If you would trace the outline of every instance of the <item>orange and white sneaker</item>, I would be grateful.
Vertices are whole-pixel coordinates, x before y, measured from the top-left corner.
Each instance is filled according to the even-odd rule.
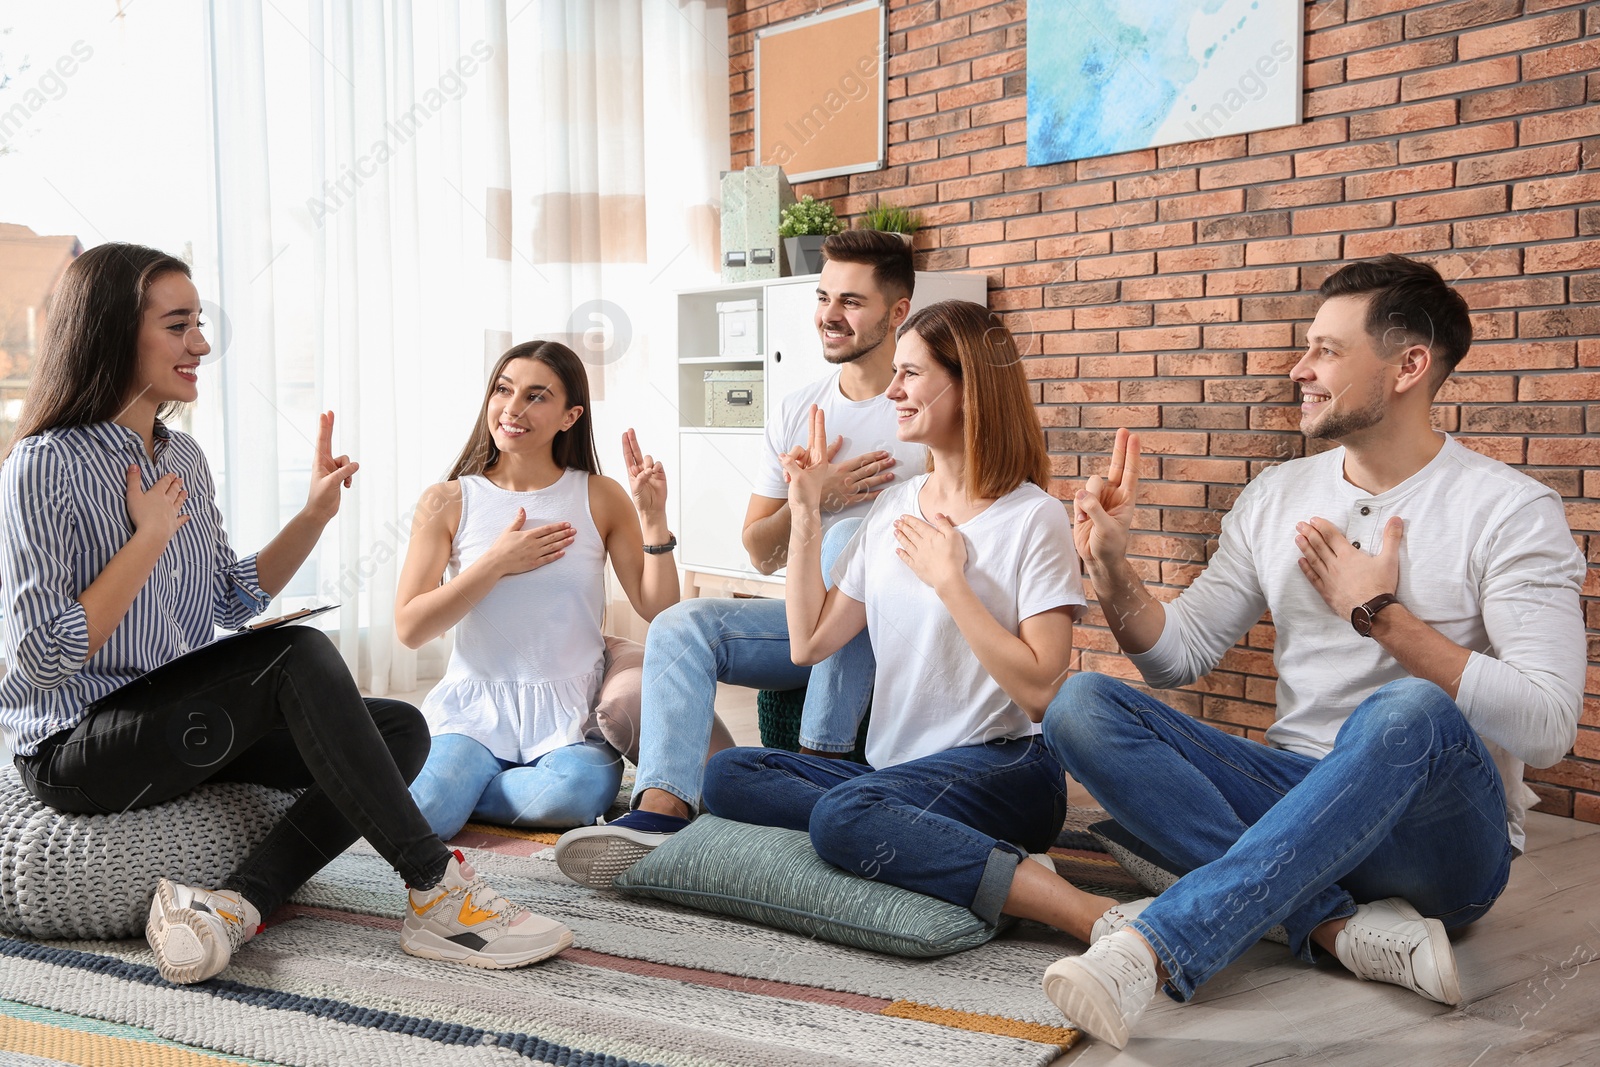
[[[401,931],[401,947],[405,952],[419,957],[493,969],[508,969],[524,966],[555,955],[573,943],[573,933],[563,925],[507,900],[485,884],[458,849],[453,855],[439,884],[427,890],[409,890],[409,905]]]
[[[192,984],[213,977],[227,966],[233,953],[258,932],[262,924],[258,910],[236,891],[200,889],[161,879],[153,897],[146,928],[147,940],[155,954],[160,975],[173,984]]]

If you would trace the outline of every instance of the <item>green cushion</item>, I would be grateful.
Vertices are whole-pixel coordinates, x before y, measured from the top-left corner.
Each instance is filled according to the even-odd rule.
[[[757,694],[758,723],[762,747],[798,751],[800,729],[807,689],[803,687],[795,690],[760,690]],[[871,716],[870,708],[860,722],[855,750],[845,758],[865,765],[865,744]]]
[[[902,888],[852,875],[818,858],[805,832],[744,824],[707,815],[698,818],[615,880],[615,887],[622,891],[752,921],[849,946],[905,957],[933,957],[972,948],[989,941],[998,932],[966,908]]]

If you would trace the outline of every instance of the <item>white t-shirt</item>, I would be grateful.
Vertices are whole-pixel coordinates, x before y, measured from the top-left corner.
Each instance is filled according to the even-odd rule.
[[[927,474],[889,487],[874,501],[867,517],[835,563],[833,574],[839,592],[864,604],[877,667],[866,753],[870,766],[883,768],[952,749],[1041,732],[987,672],[937,595],[897,555],[893,524],[903,513],[923,517],[917,499]],[[1069,518],[1062,503],[1031,483],[1025,483],[958,527],[967,544],[966,576],[978,598],[1006,631],[1017,634],[1021,620],[1057,607],[1086,604]]]
[[[1522,848],[1524,814],[1533,794],[1521,783],[1524,760],[1539,767],[1556,763],[1574,742],[1585,679],[1585,636],[1578,595],[1585,571],[1556,492],[1499,462],[1482,456],[1447,438],[1438,455],[1416,474],[1383,494],[1371,495],[1343,478],[1344,448],[1270,467],[1249,484],[1224,520],[1217,552],[1194,583],[1166,608],[1164,630],[1152,649],[1129,657],[1152,687],[1174,689],[1211,671],[1236,641],[1270,609],[1275,625],[1276,721],[1265,734],[1270,744],[1318,758],[1330,752],[1341,724],[1376,688],[1410,675],[1377,641],[1357,635],[1347,618],[1336,617],[1300,570],[1295,523],[1325,517],[1368,554],[1380,550],[1384,525],[1394,515],[1404,519],[1397,598],[1411,613],[1471,652],[1455,700],[1495,760],[1506,788],[1508,832],[1514,846]]]
[[[896,434],[897,420],[893,403],[883,393],[862,401],[849,400],[839,389],[840,372],[836,371],[824,379],[795,390],[784,397],[779,420],[767,423],[765,452],[752,492],[756,495],[787,500],[788,490],[777,455],[809,444],[811,404],[817,404],[823,412],[829,442],[842,435],[845,440],[834,461],[842,461],[873,451],[889,451],[898,462],[890,469],[896,477],[884,487],[889,488],[927,471],[927,452],[925,446],[900,441]],[[865,500],[833,513],[825,511],[821,515],[824,531],[842,518],[865,516],[874,502]]]

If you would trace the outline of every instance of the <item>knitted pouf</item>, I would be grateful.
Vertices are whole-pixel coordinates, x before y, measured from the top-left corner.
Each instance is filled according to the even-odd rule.
[[[257,785],[226,783],[204,785],[170,802],[114,815],[64,814],[46,806],[27,791],[12,766],[0,770],[0,932],[43,938],[124,938],[142,935],[154,889],[160,877],[202,887],[216,886],[267,834],[293,803],[296,795]]]
[[[803,688],[782,691],[760,690],[757,694],[758,725],[763,747],[798,751],[800,730],[807,689]],[[865,763],[865,743],[871,714],[869,709],[859,725],[856,748],[847,758],[858,763]]]

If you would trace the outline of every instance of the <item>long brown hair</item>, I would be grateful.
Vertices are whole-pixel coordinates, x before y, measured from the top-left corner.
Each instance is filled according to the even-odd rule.
[[[560,468],[583,470],[595,475],[601,472],[593,435],[588,379],[583,363],[569,347],[555,341],[531,341],[513,347],[501,356],[490,375],[478,416],[468,441],[446,476],[447,481],[470,475],[481,475],[494,468],[501,454],[487,425],[487,408],[497,383],[509,363],[517,359],[530,359],[543,363],[555,372],[563,388],[567,407],[582,406],[583,412],[570,428],[557,433],[552,443],[552,458]]]
[[[1044,434],[1030,398],[1024,371],[1012,334],[994,313],[977,303],[949,299],[929,305],[910,316],[899,333],[916,332],[940,365],[962,386],[965,477],[965,489],[969,499],[999,498],[1028,481],[1048,490],[1049,467]]]
[[[132,244],[108,243],[89,249],[69,264],[52,297],[41,349],[7,455],[16,441],[56,428],[113,420],[124,409],[137,378],[139,331],[149,288],[157,278],[172,271],[191,277],[190,267],[180,259],[152,248]],[[163,403],[157,413],[163,417],[181,405]]]

